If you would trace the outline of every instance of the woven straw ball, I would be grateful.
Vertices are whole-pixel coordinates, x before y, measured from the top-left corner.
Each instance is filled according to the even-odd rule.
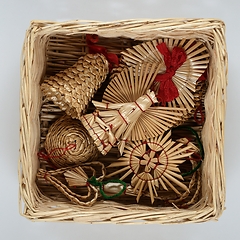
[[[92,139],[89,135],[86,129],[82,125],[81,121],[72,118],[66,115],[64,115],[52,124],[49,129],[46,139],[45,144],[45,148],[52,163],[57,167],[65,167],[79,164],[83,162],[90,161],[97,159],[99,152]]]

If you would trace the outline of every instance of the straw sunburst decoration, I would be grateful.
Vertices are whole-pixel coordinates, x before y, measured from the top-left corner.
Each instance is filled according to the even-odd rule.
[[[131,184],[133,188],[133,192],[138,195],[136,199],[138,203],[140,198],[148,189],[151,198],[151,202],[154,203],[154,197],[158,196],[157,190],[160,186],[167,191],[169,186],[176,194],[181,195],[181,194],[177,188],[178,187],[188,192],[188,188],[182,182],[183,178],[178,166],[184,162],[194,151],[190,145],[184,145],[181,143],[176,143],[170,139],[171,131],[168,131],[167,134],[163,134],[158,137],[142,141],[131,142],[126,145],[123,156],[115,162],[110,164],[107,168],[120,167],[120,169],[109,174],[105,177],[111,177],[119,174],[123,174],[120,179],[121,181],[130,175],[133,175],[131,179]]]
[[[156,93],[159,100],[164,106],[167,102],[167,106],[177,106],[188,109],[186,111],[191,112],[195,105],[194,94],[196,91],[196,83],[208,67],[209,59],[209,53],[207,48],[204,43],[196,39],[160,39],[151,41],[126,49],[126,51],[122,52],[122,62],[129,67],[132,66],[141,65],[145,63],[153,64],[157,63],[158,67],[158,73],[153,84],[152,88]]]

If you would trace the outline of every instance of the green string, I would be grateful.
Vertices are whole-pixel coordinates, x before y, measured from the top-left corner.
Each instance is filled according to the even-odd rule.
[[[201,159],[195,168],[194,168],[188,172],[180,174],[184,177],[187,176],[188,176],[192,174],[198,170],[196,169],[199,169],[201,165],[204,158],[204,149],[200,139],[197,132],[195,130],[188,126],[180,126],[175,129],[185,129],[190,131],[196,138],[196,139],[200,152]]]
[[[89,178],[87,182],[92,185],[98,187],[99,187],[100,192],[101,194],[104,198],[105,199],[110,199],[118,197],[126,190],[126,183],[118,179],[109,180],[101,182],[102,181],[97,181],[96,177],[95,176],[91,176],[93,177]],[[123,185],[123,189],[117,193],[113,195],[109,195],[105,194],[105,192],[103,190],[103,186],[107,184],[108,183],[119,183]]]

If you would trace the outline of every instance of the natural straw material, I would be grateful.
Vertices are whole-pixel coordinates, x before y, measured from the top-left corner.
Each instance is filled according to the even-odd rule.
[[[78,118],[85,112],[89,102],[97,90],[101,85],[101,83],[105,80],[108,73],[108,63],[105,57],[101,54],[88,54],[83,57],[80,57],[77,62],[73,66],[62,71],[53,76],[51,76],[47,79],[45,79],[41,86],[41,89],[47,101],[52,101],[60,107],[64,111],[73,118]]]
[[[194,96],[197,90],[197,80],[200,78],[207,68],[209,63],[209,53],[204,43],[195,39],[169,39],[160,39],[147,42],[137,45],[132,48],[129,48],[122,52],[123,55],[122,60],[126,65],[131,66],[141,65],[145,63],[152,65],[157,63],[158,68],[157,70],[159,74],[158,77],[162,77],[165,72],[170,76],[173,74],[172,81],[176,87],[179,96],[167,102],[167,106],[179,106],[186,109],[189,114],[195,107],[196,102],[194,100]],[[186,59],[178,69],[172,69],[172,64],[177,64],[180,58],[183,54],[186,55]],[[153,83],[153,88],[158,94],[160,85],[164,83],[155,80]]]
[[[38,170],[37,177],[39,179],[44,179],[54,186],[56,188],[66,197],[72,202],[81,206],[92,206],[96,202],[98,195],[98,189],[94,186],[90,184],[87,184],[89,178],[96,175],[96,170],[93,168],[97,166],[96,165],[101,167],[101,175],[97,179],[102,180],[105,175],[105,168],[103,164],[99,162],[93,162],[87,163],[82,165],[82,166],[62,168],[56,170],[48,171],[41,169]],[[86,174],[87,171],[91,173]]]
[[[107,154],[107,153],[117,141],[121,155],[126,141],[131,140],[144,140],[148,138],[155,137],[160,134],[179,124],[183,118],[183,114],[186,109],[178,107],[162,107],[153,105],[158,102],[153,91],[149,90],[158,72],[159,68],[155,63],[151,65],[146,63],[139,65],[139,64],[134,67],[124,68],[112,78],[103,95],[103,103],[94,101],[92,102],[98,110],[92,114],[88,114],[81,117],[83,124],[93,138],[96,145],[103,155]]]
[[[49,160],[53,163],[53,165],[59,168],[61,167],[65,167],[78,164],[87,161],[96,160],[99,154],[98,150],[94,144],[92,139],[82,124],[80,120],[76,119],[72,119],[70,116],[64,115],[52,124],[50,128],[46,137],[45,146],[46,152],[47,150]]]
[[[225,38],[225,27],[222,21],[214,19],[166,19],[154,20],[148,19],[146,20],[126,20],[106,23],[81,21],[63,22],[58,23],[45,21],[33,21],[27,33],[23,48],[21,71],[21,94],[20,103],[21,113],[19,177],[20,187],[20,211],[22,215],[35,221],[56,221],[99,222],[130,223],[134,224],[145,223],[160,223],[169,224],[174,223],[203,222],[219,218],[225,207],[225,182],[223,153],[225,118],[227,74],[227,56]],[[109,51],[118,54],[128,48],[141,43],[163,38],[182,39],[198,39],[204,43],[210,55],[210,61],[208,69],[207,90],[204,100],[205,116],[205,123],[200,133],[204,148],[205,156],[201,169],[202,178],[200,199],[187,209],[178,209],[174,203],[171,207],[144,205],[129,202],[119,201],[98,201],[91,208],[72,204],[68,199],[63,198],[48,185],[42,184],[41,192],[36,183],[36,176],[39,166],[39,160],[37,156],[39,149],[41,136],[39,115],[42,104],[40,85],[46,77],[52,75],[73,65],[80,56],[84,56],[88,51],[85,41],[85,34],[97,34],[99,38],[99,45],[109,46]]]
[[[119,180],[123,180],[130,175],[133,175],[131,179],[131,185],[134,189],[133,192],[137,194],[137,203],[145,190],[148,189],[152,204],[154,201],[154,197],[158,195],[157,191],[160,186],[167,191],[170,187],[176,194],[181,195],[180,191],[171,183],[174,183],[185,191],[189,191],[186,185],[182,183],[183,178],[179,169],[178,166],[185,161],[188,157],[192,155],[194,151],[191,145],[183,146],[182,142],[177,144],[170,139],[171,131],[166,134],[163,134],[158,137],[144,141],[131,142],[126,145],[123,156],[113,163],[108,166],[107,168],[118,167],[118,170],[111,172],[107,177],[113,176],[120,173],[124,175]]]

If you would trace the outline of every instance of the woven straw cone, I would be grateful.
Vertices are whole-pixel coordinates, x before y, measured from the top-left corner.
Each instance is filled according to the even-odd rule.
[[[21,215],[33,221],[61,221],[91,223],[143,224],[163,224],[196,223],[219,219],[225,208],[224,141],[225,116],[226,108],[226,93],[228,66],[228,61],[225,37],[225,25],[221,20],[213,19],[179,19],[165,19],[127,20],[112,22],[73,21],[63,22],[33,21],[26,34],[23,50],[21,65],[20,126],[21,126],[20,137],[19,180],[19,207]],[[145,42],[160,38],[183,39],[198,39],[204,43],[209,51],[210,59],[207,82],[208,86],[207,91],[204,95],[205,122],[200,134],[205,154],[203,163],[200,169],[202,177],[201,182],[200,199],[188,209],[180,209],[174,206],[168,207],[151,206],[147,203],[143,205],[132,203],[129,199],[121,197],[121,201],[99,201],[90,208],[77,206],[64,198],[44,180],[36,185],[36,174],[39,167],[39,160],[35,152],[39,151],[41,132],[46,125],[42,126],[39,117],[42,104],[42,95],[39,86],[43,79],[69,67],[73,65],[79,57],[87,53],[85,34],[96,34],[96,31],[100,38],[102,46],[111,48],[111,52],[118,54],[128,47]],[[115,156],[107,154],[102,160],[117,160]],[[51,120],[52,112],[47,119]]]
[[[73,119],[69,116],[65,115],[53,123],[49,129],[47,136],[46,135],[45,148],[51,161],[57,167],[64,167],[72,165],[76,165],[86,161],[94,160],[98,157],[99,153],[91,138],[88,133],[79,120]],[[75,145],[70,149],[64,151],[69,145]]]
[[[79,118],[85,111],[87,107],[89,102],[97,90],[101,85],[101,83],[105,80],[108,73],[108,63],[104,55],[100,54],[87,54],[83,57],[80,57],[76,64],[69,68],[56,74],[56,75],[50,77],[42,82],[41,89],[47,101],[52,101],[60,107],[64,111],[73,118]]]

